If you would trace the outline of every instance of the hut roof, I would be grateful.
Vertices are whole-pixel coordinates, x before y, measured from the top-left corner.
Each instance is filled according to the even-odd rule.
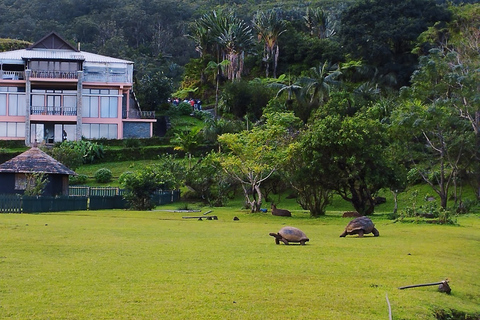
[[[0,173],[30,173],[39,172],[49,174],[54,174],[75,175],[76,173],[38,148],[33,146],[32,148],[0,165]]]

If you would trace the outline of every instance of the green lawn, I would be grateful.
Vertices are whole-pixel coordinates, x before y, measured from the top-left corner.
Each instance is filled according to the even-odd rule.
[[[200,214],[162,211],[175,208],[179,205],[169,205],[150,212],[122,211],[117,210],[55,213],[31,215],[5,214],[0,216],[0,319],[388,319],[387,294],[391,305],[394,319],[432,319],[436,309],[452,309],[480,316],[480,217],[476,215],[460,216],[457,226],[403,223],[394,223],[381,213],[372,217],[381,235],[377,239],[369,235],[361,239],[354,236],[338,238],[348,220],[335,213],[313,220],[301,210],[294,210],[292,218],[275,217],[268,214],[250,214],[234,207],[212,209],[219,220],[182,219],[182,216]],[[277,231],[286,224],[301,228],[311,238],[306,246],[292,245],[276,245],[268,233]],[[399,286],[438,281],[449,278],[452,291],[450,295],[438,292],[435,286],[400,290]],[[212,208],[201,208],[203,212]]]

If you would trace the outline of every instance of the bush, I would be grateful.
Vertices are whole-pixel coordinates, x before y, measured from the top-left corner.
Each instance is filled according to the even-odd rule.
[[[189,103],[185,102],[180,102],[176,107],[173,103],[170,107],[169,112],[170,115],[176,115],[180,116],[185,115],[189,115],[191,114],[193,110],[191,105]]]
[[[69,183],[72,185],[81,185],[86,184],[87,180],[88,180],[88,176],[84,174],[79,174],[81,175],[71,176],[69,178]]]
[[[111,181],[112,179],[112,171],[107,168],[101,168],[96,171],[94,176],[97,183],[106,183]]]

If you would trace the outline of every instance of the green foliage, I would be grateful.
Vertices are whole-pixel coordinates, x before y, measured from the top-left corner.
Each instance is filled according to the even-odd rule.
[[[232,113],[234,115],[238,118],[242,118],[247,114],[252,116],[254,120],[258,120],[262,115],[262,111],[268,104],[268,103],[275,95],[274,89],[264,84],[256,83],[252,83],[244,81],[237,81],[235,82],[227,83],[224,87],[221,96],[222,103],[221,101],[220,109],[224,112]]]
[[[183,151],[189,154],[192,154],[197,146],[201,143],[202,136],[200,133],[201,128],[196,127],[188,131],[179,132],[175,133],[175,138],[171,141],[176,145],[174,149]]]
[[[20,40],[8,39],[1,39],[0,37],[0,52],[10,51],[15,50],[24,49],[32,45],[32,43],[30,42]]]
[[[230,195],[232,192],[232,188],[235,183],[224,173],[218,160],[218,157],[214,154],[210,153],[196,162],[186,175],[185,184],[189,190],[193,190],[194,194],[191,197],[201,200],[211,206],[217,207],[226,205]]]
[[[61,143],[63,144],[57,145],[53,148],[46,151],[48,153],[55,159],[66,166],[72,170],[75,170],[81,166],[84,162],[84,155],[83,151],[79,148],[71,148],[71,144],[67,144]]]
[[[100,168],[95,172],[94,177],[97,183],[107,183],[111,181],[112,179],[112,173],[110,169],[106,168]]]
[[[72,185],[82,185],[86,184],[88,179],[88,175],[84,174],[76,174],[78,175],[73,175],[69,177],[69,184]]]
[[[162,103],[165,103],[171,95],[173,88],[172,79],[167,78],[162,72],[157,72],[153,74],[146,74],[138,80],[137,97],[141,102],[142,110],[160,111]]]
[[[169,110],[168,109],[168,114],[174,116],[182,116],[189,115],[193,112],[193,108],[192,107],[189,103],[185,102],[181,102],[177,105],[171,104]]]
[[[362,0],[349,7],[342,16],[341,23],[341,36],[343,46],[352,57],[364,60],[368,64],[377,68],[382,75],[394,74],[397,80],[397,88],[407,84],[411,74],[414,70],[416,57],[411,52],[418,36],[437,21],[447,21],[451,18],[448,10],[444,7],[436,4],[433,0],[386,1],[380,0]]]
[[[265,119],[265,124],[258,125],[249,130],[245,130],[239,133],[233,134],[229,133],[219,136],[219,142],[226,148],[220,159],[220,164],[229,177],[241,185],[244,193],[246,204],[252,212],[258,212],[261,207],[263,199],[262,192],[260,188],[262,183],[268,179],[279,167],[286,155],[286,150],[288,145],[294,137],[294,133],[298,128],[300,120],[291,113],[275,113],[264,115]]]
[[[327,103],[326,108],[317,111],[310,125],[301,138],[300,152],[312,175],[324,189],[333,190],[345,200],[351,202],[356,211],[364,215],[372,214],[374,210],[373,195],[382,188],[389,187],[397,184],[396,175],[400,173],[395,169],[396,164],[386,151],[390,145],[390,140],[385,126],[376,120],[370,118],[363,111],[346,116],[351,106],[349,104],[343,105],[337,105],[337,100],[333,99]]]
[[[26,176],[26,188],[24,192],[24,195],[29,196],[38,196],[42,195],[45,188],[48,182],[48,175],[42,172],[35,172],[33,173],[27,173]]]
[[[173,156],[166,156],[161,158],[157,164],[144,167],[140,170],[133,172],[125,172],[119,177],[119,181],[125,190],[125,198],[129,203],[133,210],[150,210],[156,206],[152,201],[152,197],[155,191],[162,189],[169,189],[178,188],[184,179],[183,177],[185,169],[178,164],[178,161],[173,161]]]
[[[96,142],[93,142],[88,140],[84,140],[74,141],[66,140],[61,143],[60,148],[65,148],[72,149],[76,151],[82,155],[83,163],[93,163],[97,160],[103,158],[104,154],[104,147]]]

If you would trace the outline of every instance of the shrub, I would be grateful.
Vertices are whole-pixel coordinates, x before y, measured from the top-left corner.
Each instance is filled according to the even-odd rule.
[[[69,178],[69,183],[72,185],[81,185],[86,184],[87,180],[88,180],[88,176],[84,174],[79,174],[81,175],[71,176]]]
[[[170,115],[176,115],[180,116],[185,115],[189,115],[193,112],[192,107],[189,103],[185,102],[181,102],[176,106],[172,104],[170,107],[169,112]]]
[[[100,168],[102,169],[98,169],[95,173],[95,178],[96,182],[101,183],[106,183],[111,181],[112,179],[112,171],[107,168]]]

